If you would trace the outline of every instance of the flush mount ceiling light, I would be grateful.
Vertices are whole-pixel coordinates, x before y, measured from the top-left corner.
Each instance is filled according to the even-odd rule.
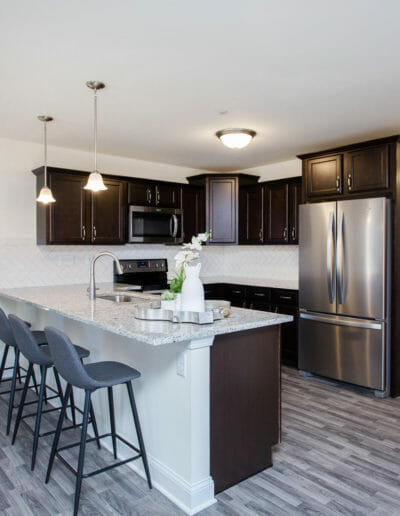
[[[39,115],[37,118],[44,123],[44,185],[41,189],[39,195],[35,201],[42,203],[46,205],[52,203],[56,201],[52,194],[51,189],[47,185],[47,123],[53,120],[53,118],[49,116],[43,115]]]
[[[248,145],[251,141],[257,134],[255,131],[250,129],[237,128],[235,129],[226,129],[220,130],[215,133],[222,143],[229,148],[234,149],[239,149],[243,148]]]
[[[97,91],[104,88],[105,84],[99,81],[86,81],[87,88],[88,87],[94,91],[94,167],[93,172],[90,173],[87,184],[83,188],[95,192],[103,190],[107,190],[107,188],[104,184],[103,179],[101,175],[97,169]]]

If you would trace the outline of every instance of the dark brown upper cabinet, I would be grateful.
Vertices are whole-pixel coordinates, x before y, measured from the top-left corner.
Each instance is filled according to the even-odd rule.
[[[301,201],[301,188],[302,184],[300,176],[299,178],[290,179],[289,184],[289,227],[288,238],[289,244],[298,244],[299,213],[299,205]]]
[[[207,229],[210,233],[209,243],[213,243],[234,244],[238,242],[238,182],[236,177],[214,177],[208,179],[206,187],[207,195],[206,224]]]
[[[245,174],[214,175],[202,174],[204,175],[194,176],[188,178],[189,183],[193,185],[204,186],[206,195],[206,229],[211,235],[207,244],[237,244],[239,240],[239,187],[245,186],[257,183],[258,177]]]
[[[95,192],[91,193],[91,223],[90,227],[91,237],[91,243],[96,244],[125,244],[125,233],[126,205],[126,183],[121,181],[105,179],[104,182],[108,189],[104,191]]]
[[[344,167],[346,184],[345,187],[348,194],[376,191],[381,190],[385,190],[389,188],[389,144],[385,144],[363,149],[363,148],[344,153]]]
[[[303,161],[303,198],[305,202],[311,202],[338,199],[346,199],[368,197],[383,195],[389,197],[394,197],[394,192],[396,172],[396,156],[399,136],[396,136],[354,144],[339,148],[298,156]]]
[[[170,208],[180,208],[181,202],[181,186],[171,183],[160,183],[137,181],[129,181],[128,186],[128,203],[134,205]]]
[[[58,244],[62,245],[75,244],[108,244],[113,245],[125,243],[126,194],[126,182],[121,180],[103,178],[108,190],[94,193],[83,189],[87,182],[88,174],[62,169],[48,168],[48,181],[56,202],[46,206],[37,203],[37,244]],[[44,180],[42,167],[33,171],[37,176],[37,191],[39,192]]]
[[[342,193],[343,189],[343,163],[342,154],[338,154],[336,155],[323,156],[316,158],[310,159],[306,161],[305,168],[306,196],[311,198],[318,197],[323,197],[336,196]]]
[[[289,243],[289,184],[286,182],[281,182],[273,183],[271,182],[264,185],[265,200],[266,204],[265,215],[266,237],[266,243],[272,244]]]
[[[87,182],[87,175],[76,175],[48,170],[48,182],[56,201],[46,207],[37,202],[37,240],[38,244],[76,244],[87,243],[90,235],[87,226],[88,211],[87,192],[83,188]],[[38,177],[38,192],[43,182],[43,175]]]
[[[264,244],[264,201],[263,186],[259,184],[252,186],[244,187],[240,189],[239,198],[239,243],[244,244]]]
[[[182,198],[183,220],[184,242],[190,242],[192,237],[205,231],[205,192],[203,187],[199,187],[188,185],[184,185],[182,188]]]

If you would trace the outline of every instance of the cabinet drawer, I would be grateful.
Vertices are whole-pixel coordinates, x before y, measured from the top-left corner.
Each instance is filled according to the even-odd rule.
[[[244,299],[246,296],[246,287],[238,285],[227,285],[225,288],[225,292],[229,299]]]
[[[278,289],[272,289],[271,297],[272,303],[293,305],[298,306],[298,290]]]
[[[271,298],[271,291],[269,288],[263,287],[247,287],[247,299],[250,301],[254,301],[262,303],[264,302],[268,304]]]

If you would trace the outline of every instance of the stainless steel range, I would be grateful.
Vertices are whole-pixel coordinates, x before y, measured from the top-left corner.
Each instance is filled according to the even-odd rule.
[[[130,260],[120,260],[120,262],[123,274],[118,274],[114,263],[114,283],[125,290],[129,290],[143,292],[145,291],[152,294],[161,294],[162,291],[168,288],[168,278],[167,280],[168,264],[167,259],[134,259]]]

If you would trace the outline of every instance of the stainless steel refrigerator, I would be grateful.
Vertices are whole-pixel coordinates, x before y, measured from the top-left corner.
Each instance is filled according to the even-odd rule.
[[[371,198],[300,205],[299,214],[300,224],[299,239],[299,370],[374,389],[376,395],[389,394],[390,291],[389,287],[390,255],[390,201],[383,198]]]

